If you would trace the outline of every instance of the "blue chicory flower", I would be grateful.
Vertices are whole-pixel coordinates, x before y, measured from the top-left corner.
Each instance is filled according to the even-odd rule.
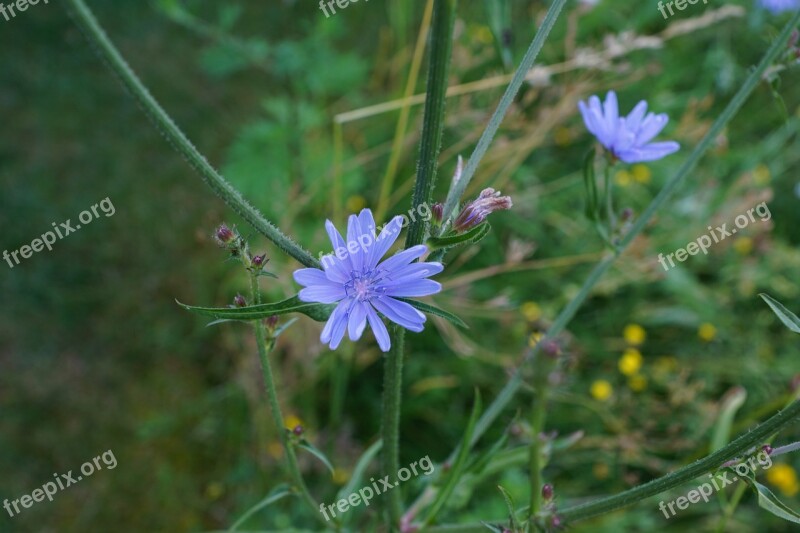
[[[759,5],[774,14],[779,14],[788,11],[795,10],[800,8],[800,0],[758,0]]]
[[[627,117],[619,117],[617,97],[614,91],[609,91],[602,106],[599,98],[595,94],[589,98],[588,104],[582,101],[578,104],[586,127],[597,138],[599,142],[617,158],[627,163],[633,163],[657,160],[677,151],[680,147],[678,143],[673,141],[650,143],[653,138],[658,135],[668,122],[667,114],[647,113],[647,104],[644,100],[639,102]]]
[[[387,352],[391,345],[387,328],[377,313],[407,329],[418,332],[423,330],[425,315],[407,303],[396,299],[398,297],[419,297],[439,293],[442,285],[427,278],[444,270],[442,264],[437,262],[412,262],[428,252],[425,245],[413,246],[379,262],[399,236],[404,218],[398,215],[384,227],[377,238],[374,219],[370,209],[363,209],[360,213],[349,217],[346,243],[331,221],[326,221],[326,228],[335,253],[322,257],[322,268],[305,268],[294,271],[294,279],[305,288],[300,291],[299,298],[304,302],[338,303],[325,325],[320,338],[321,342],[329,344],[330,349],[337,349],[347,328],[350,339],[354,341],[360,338],[368,322],[382,351]]]

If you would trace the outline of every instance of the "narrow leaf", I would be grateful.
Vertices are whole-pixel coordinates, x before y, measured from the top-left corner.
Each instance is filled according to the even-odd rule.
[[[429,304],[416,300],[399,297],[394,298],[409,304],[421,312],[438,316],[447,320],[453,324],[464,329],[469,329],[469,326],[461,319],[457,316],[449,312]]]
[[[291,313],[300,313],[320,322],[327,320],[335,306],[331,304],[324,304],[309,302],[302,302],[296,295],[280,302],[233,308],[215,308],[192,306],[176,301],[179,305],[190,311],[217,319],[244,320],[255,320],[269,317],[275,315],[281,315]]]
[[[796,333],[800,333],[800,318],[790,311],[779,302],[765,293],[761,293],[759,294],[787,328]]]
[[[721,410],[712,435],[710,452],[713,452],[727,445],[730,440],[731,427],[736,413],[746,400],[747,394],[745,389],[741,387],[735,387],[723,400]]]
[[[748,478],[744,478],[756,491],[758,495],[758,503],[760,507],[773,514],[783,519],[800,525],[800,515],[777,498],[777,497],[770,489],[754,480]]]
[[[252,507],[247,511],[227,530],[231,532],[235,531],[251,517],[260,510],[283,498],[292,494],[289,488],[286,484],[282,484],[274,489],[261,501]]]
[[[349,495],[355,493],[362,485],[366,470],[375,458],[382,447],[382,440],[378,440],[367,449],[358,460],[348,483],[337,493],[337,500],[349,497]],[[343,516],[343,521],[347,522],[348,518],[355,513],[348,513]]]
[[[325,455],[325,454],[311,444],[306,440],[304,439],[297,443],[297,446],[307,451],[313,455],[323,463],[327,467],[333,477],[334,473],[334,467]]]
[[[449,248],[455,246],[479,242],[487,235],[490,230],[490,226],[486,221],[462,234],[443,237],[431,237],[426,242],[430,250],[434,250],[442,248]]]
[[[513,531],[517,531],[519,529],[519,525],[515,513],[515,505],[512,497],[502,486],[498,485],[498,488],[503,496],[505,502],[508,510],[510,524]]]

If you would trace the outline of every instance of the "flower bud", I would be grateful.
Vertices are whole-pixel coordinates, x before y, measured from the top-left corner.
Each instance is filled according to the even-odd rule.
[[[280,318],[276,315],[272,315],[264,320],[264,322],[267,328],[271,331],[273,331],[276,327]]]
[[[251,260],[252,264],[257,267],[262,267],[270,260],[266,258],[266,254],[261,254],[263,255],[257,255],[252,257]]]
[[[770,444],[766,444],[762,446],[762,451],[766,453],[767,455],[771,455],[773,451],[773,449]]]
[[[234,305],[237,307],[246,307],[247,305],[245,298],[240,294],[237,294],[234,298]]]
[[[294,435],[299,436],[301,436],[302,435],[304,430],[303,426],[298,424],[298,425],[295,426],[293,430],[292,430]]]
[[[479,225],[492,213],[499,210],[505,210],[510,209],[513,205],[511,198],[508,196],[501,196],[501,193],[491,188],[486,188],[480,193],[479,197],[466,205],[464,207],[456,219],[453,226],[454,230],[460,233],[465,232]]]
[[[542,498],[546,501],[548,501],[552,500],[554,492],[552,484],[546,483],[548,484],[543,485],[541,491]]]
[[[438,202],[431,207],[432,216],[435,222],[439,223],[442,221],[443,213],[443,204]]]
[[[553,516],[551,520],[551,524],[553,528],[559,528],[561,525],[561,519],[557,516]]]
[[[234,232],[223,223],[216,230],[215,235],[218,242],[222,245],[230,244],[235,238]]]

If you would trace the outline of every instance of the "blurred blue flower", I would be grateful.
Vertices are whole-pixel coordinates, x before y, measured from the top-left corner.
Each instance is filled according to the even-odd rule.
[[[347,244],[330,220],[326,221],[326,228],[335,252],[322,258],[323,269],[305,268],[294,271],[294,279],[305,288],[300,291],[299,299],[306,302],[338,303],[328,320],[319,339],[333,350],[339,346],[346,328],[352,341],[360,339],[368,321],[382,351],[389,351],[391,343],[387,329],[377,312],[408,330],[418,332],[423,330],[425,315],[407,303],[400,301],[396,297],[419,297],[438,293],[441,289],[440,283],[425,278],[443,271],[442,263],[435,262],[412,262],[427,252],[427,246],[419,245],[400,252],[379,263],[400,234],[404,218],[398,215],[384,227],[377,238],[374,219],[370,209],[363,209],[358,216],[352,215],[348,219]]]
[[[590,96],[588,104],[582,101],[578,104],[586,127],[598,140],[601,144],[617,158],[627,163],[633,163],[657,160],[677,151],[680,147],[678,143],[673,141],[650,143],[653,138],[658,135],[668,122],[667,114],[647,113],[647,103],[641,100],[627,117],[619,117],[617,97],[614,91],[609,91],[603,104],[596,95]]]
[[[786,11],[796,10],[796,9],[800,8],[800,0],[758,0],[759,5],[774,14],[779,14]]]

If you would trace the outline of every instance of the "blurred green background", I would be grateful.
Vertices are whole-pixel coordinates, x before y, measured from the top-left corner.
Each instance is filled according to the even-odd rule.
[[[162,137],[91,49],[60,3],[50,1],[0,23],[0,113],[0,249],[14,250],[108,196],[116,209],[12,269],[0,262],[0,498],[15,499],[110,449],[119,463],[114,470],[103,470],[12,518],[0,511],[0,531],[202,531],[225,529],[286,477],[265,399],[251,330],[241,323],[213,326],[177,307],[175,301],[222,307],[247,288],[247,276],[212,241],[213,229],[221,222],[238,225],[256,251],[266,252],[279,279],[262,282],[267,298],[277,300],[298,290],[290,276],[297,266],[235,217]],[[734,417],[734,436],[786,405],[798,383],[797,343],[756,295],[765,291],[800,313],[799,91],[797,70],[787,69],[760,87],[657,219],[597,287],[563,338],[570,363],[549,410],[548,425],[562,436],[583,430],[584,438],[554,457],[544,474],[555,486],[558,506],[624,490],[706,454],[725,399],[746,390],[746,399]],[[680,141],[681,152],[650,165],[622,165],[614,177],[619,205],[639,214],[692,149],[766,49],[781,23],[745,2],[696,4],[665,22],[655,5],[607,0],[595,5],[568,3],[539,59],[551,68],[525,85],[473,181],[469,197],[490,185],[514,197],[514,210],[492,216],[493,231],[480,245],[449,254],[436,305],[456,312],[472,326],[464,332],[436,319],[407,340],[401,464],[425,457],[441,462],[458,442],[477,388],[489,403],[525,349],[574,295],[603,247],[583,213],[581,161],[592,142],[577,111],[577,101],[615,88],[625,113],[641,99],[672,118],[662,137]],[[327,19],[313,1],[92,1],[88,4],[145,84],[208,159],[267,216],[314,253],[329,251],[323,224],[366,206],[382,210],[383,220],[409,209],[422,107],[408,104],[408,125],[393,144],[402,104],[384,110],[367,107],[403,99],[427,1],[375,0],[350,5]],[[285,412],[337,466],[333,477],[309,454],[300,457],[312,491],[320,501],[330,502],[380,428],[381,358],[371,334],[332,353],[317,341],[321,326],[303,317],[285,332],[272,356]],[[437,198],[443,199],[458,155],[468,156],[547,9],[546,3],[525,0],[463,1],[458,9],[451,77]],[[718,503],[696,504],[667,522],[656,506],[694,488],[690,486],[582,525],[575,531],[790,531],[792,526],[760,510],[749,493],[724,524]],[[442,517],[446,523],[501,519],[506,511],[497,484],[525,503],[528,490],[525,458],[460,486]],[[766,200],[772,216],[665,273],[655,260]],[[315,527],[296,499],[286,499],[249,519],[249,529],[283,531]],[[798,458],[784,455],[760,477],[790,506],[799,506]],[[507,429],[511,448],[525,445],[530,429],[514,413],[530,403],[523,390],[478,447],[485,450]],[[360,531],[379,530],[373,507],[357,510]],[[402,485],[409,503],[420,491],[420,479]],[[425,61],[411,92],[425,92]],[[797,441],[800,431],[792,428],[775,442]],[[714,10],[718,20],[695,19]]]

